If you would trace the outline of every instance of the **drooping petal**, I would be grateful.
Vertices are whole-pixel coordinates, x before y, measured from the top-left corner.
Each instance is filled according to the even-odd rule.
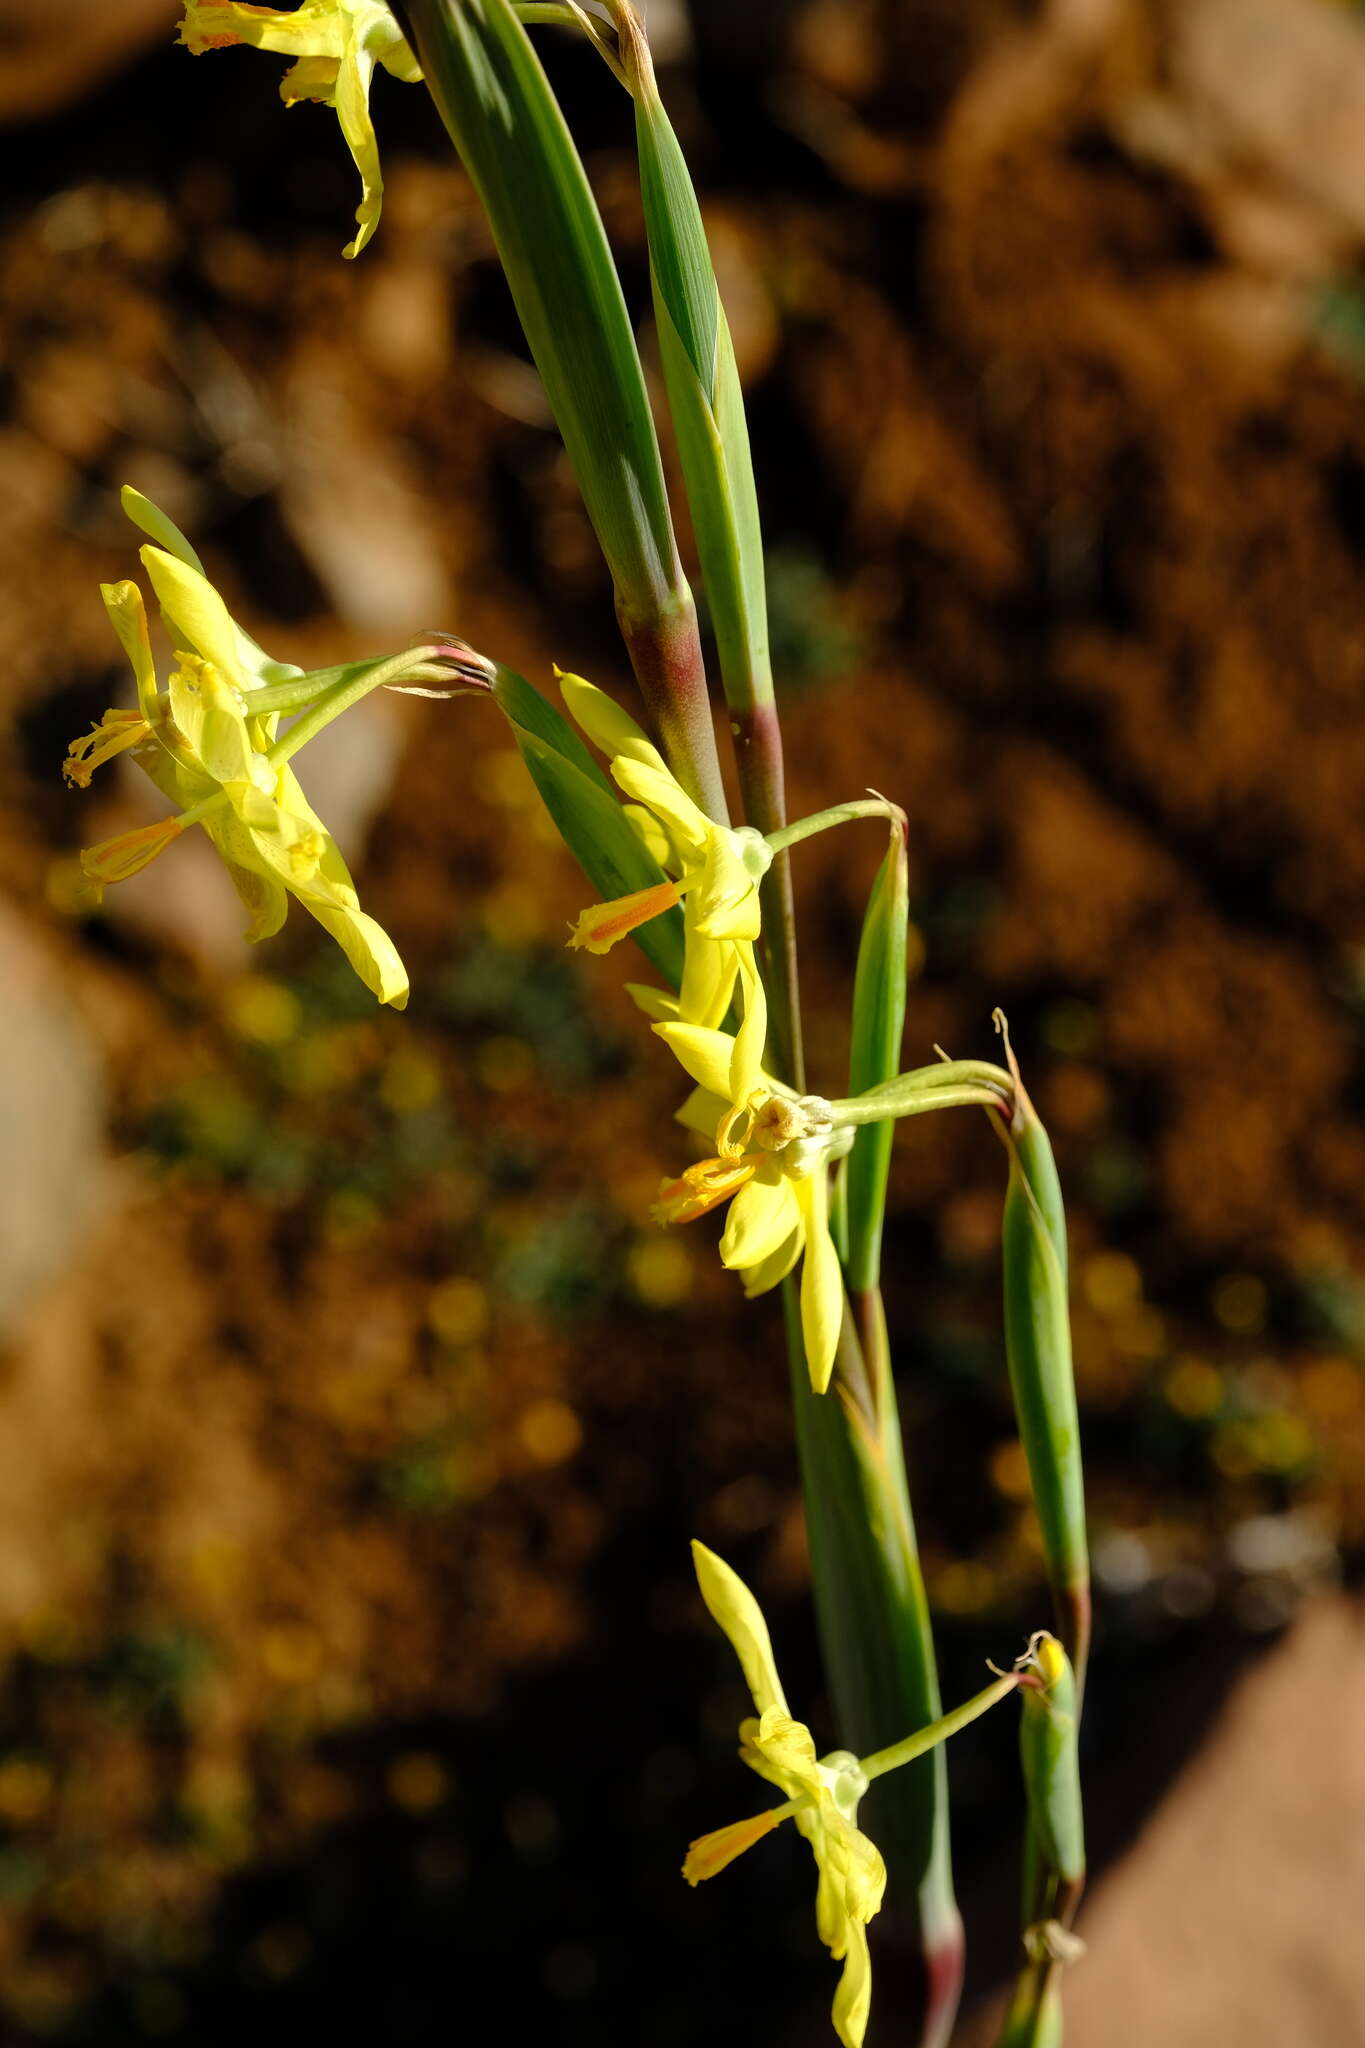
[[[684,967],[678,1002],[678,1014],[686,1022],[717,1030],[724,1024],[730,1005],[739,968],[735,946],[728,942],[711,940],[698,935],[690,892],[684,903]]]
[[[790,1237],[764,1260],[744,1272],[744,1291],[746,1299],[754,1299],[776,1287],[792,1270],[801,1254],[804,1241],[804,1227],[798,1227],[792,1231]]]
[[[801,1218],[792,1182],[779,1173],[766,1168],[742,1187],[732,1203],[720,1246],[721,1261],[729,1268],[742,1270],[762,1264],[785,1246]]]
[[[339,943],[355,971],[381,1002],[399,1010],[406,1008],[409,992],[409,979],[401,958],[389,936],[375,920],[358,909],[338,909],[307,896],[300,896],[308,909]]]
[[[380,217],[383,189],[377,138],[370,113],[369,95],[374,65],[373,57],[354,30],[349,38],[337,79],[334,102],[340,127],[361,178],[362,200],[356,211],[358,234],[342,251],[344,258],[354,259],[372,238]]]
[[[786,1715],[787,1705],[775,1664],[768,1629],[754,1596],[730,1566],[695,1539],[691,1547],[699,1585],[707,1609],[726,1635],[735,1651],[754,1702],[761,1715],[774,1706]]]
[[[844,1308],[844,1291],[839,1259],[828,1228],[828,1180],[825,1166],[819,1163],[810,1174],[789,1184],[794,1187],[805,1227],[805,1242],[800,1295],[802,1330],[812,1388],[821,1395],[827,1390],[836,1356]]]
[[[860,1921],[851,1918],[846,1924],[847,1932],[843,1971],[835,1995],[831,2015],[836,2033],[845,2048],[862,2048],[870,2011],[872,1985],[870,1956],[866,1929]]]
[[[223,861],[235,890],[248,914],[247,938],[252,944],[274,935],[284,926],[289,898],[281,880],[263,863],[253,836],[228,806],[222,806],[203,819],[204,828]]]

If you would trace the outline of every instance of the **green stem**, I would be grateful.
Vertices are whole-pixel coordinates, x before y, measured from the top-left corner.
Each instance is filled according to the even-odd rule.
[[[922,1756],[970,1724],[1017,1689],[1019,1682],[1018,1674],[1012,1673],[1003,1676],[959,1707],[940,1717],[937,1721],[868,1758],[861,1759],[861,1770],[870,1781]]]
[[[867,818],[904,821],[904,814],[899,807],[883,798],[871,797],[831,807],[765,833],[769,845],[775,853],[783,852],[811,837],[845,823]]]

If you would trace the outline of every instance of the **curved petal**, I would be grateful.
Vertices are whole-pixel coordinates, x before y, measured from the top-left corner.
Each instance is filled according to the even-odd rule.
[[[847,1940],[843,1969],[832,2007],[832,2018],[835,2030],[845,2048],[862,2048],[871,2005],[871,1966],[867,1935],[862,1923],[851,1919],[847,1924]]]
[[[133,582],[125,580],[115,584],[101,584],[101,594],[109,619],[133,670],[140,709],[143,717],[155,731],[157,721],[157,683],[145,608],[140,590]]]
[[[406,1007],[409,991],[408,975],[394,944],[378,923],[358,909],[339,909],[303,894],[300,898],[312,914],[339,943],[355,971],[381,1002],[400,1010]]]
[[[652,762],[634,756],[616,755],[611,762],[612,777],[627,796],[645,805],[661,819],[687,863],[700,863],[704,858],[709,838],[715,828],[667,769],[659,755],[651,748]]]
[[[675,1115],[675,1121],[704,1137],[713,1145],[719,1123],[728,1113],[731,1107],[727,1099],[698,1087],[693,1089]]]
[[[362,251],[376,231],[382,206],[383,186],[377,138],[370,113],[369,96],[375,60],[354,28],[349,35],[337,78],[334,103],[338,121],[362,182],[362,200],[356,211],[358,234],[343,250],[343,258],[352,259]]]
[[[727,1636],[738,1657],[746,1682],[760,1715],[775,1707],[786,1715],[788,1708],[774,1660],[768,1628],[755,1598],[732,1568],[696,1539],[691,1546],[699,1587],[708,1611]]]
[[[838,1256],[828,1229],[828,1181],[826,1168],[821,1164],[809,1175],[793,1184],[805,1226],[805,1245],[800,1294],[802,1330],[812,1388],[821,1395],[827,1390],[836,1356],[844,1308],[844,1288]]]
[[[229,684],[241,688],[247,679],[241,674],[237,630],[220,595],[202,574],[159,547],[145,544],[139,551],[176,642],[213,664]]]
[[[347,31],[346,10],[339,0],[306,0],[296,11],[270,8],[237,0],[186,0],[184,19],[180,27],[180,38],[193,55],[241,42],[267,51],[295,55],[341,56]]]
[[[743,996],[743,1017],[734,1041],[729,1086],[732,1103],[746,1103],[760,1084],[768,1027],[768,1015],[765,989],[755,961],[752,943],[740,941],[733,947]]]
[[[690,893],[684,900],[684,969],[679,993],[678,1014],[686,1022],[717,1030],[723,1025],[731,1002],[738,966],[735,946],[727,941],[715,941],[698,936]]]
[[[743,1185],[731,1204],[720,1245],[721,1261],[729,1268],[746,1269],[760,1264],[784,1247],[801,1218],[790,1180],[778,1173],[769,1180],[765,1171]]]
[[[799,1227],[793,1230],[789,1238],[763,1261],[746,1270],[744,1277],[744,1292],[747,1299],[754,1299],[778,1285],[790,1273],[801,1253],[804,1241],[804,1229]]]
[[[709,834],[700,875],[694,883],[696,928],[702,937],[710,939],[756,940],[759,935],[761,918],[758,888],[739,853],[732,834],[723,828],[713,828]]]
[[[565,704],[574,720],[602,752],[613,759],[619,755],[663,768],[662,758],[639,725],[612,697],[583,677],[556,669],[555,673]]]
[[[729,1033],[683,1022],[663,1021],[652,1026],[653,1032],[664,1041],[692,1080],[712,1094],[723,1096],[728,1104],[732,1101],[730,1083],[734,1041]]]

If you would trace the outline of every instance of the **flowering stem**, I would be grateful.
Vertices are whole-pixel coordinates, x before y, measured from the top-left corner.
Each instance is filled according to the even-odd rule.
[[[844,823],[872,817],[904,822],[904,814],[900,807],[883,798],[873,796],[866,799],[855,800],[823,810],[766,833],[767,843],[775,853],[781,853],[809,838]]]
[[[408,680],[415,676],[450,677],[450,671],[430,658],[438,652],[433,649],[408,649],[388,659],[350,665],[339,673],[337,680],[318,693],[314,686],[312,701],[290,728],[270,745],[266,757],[275,765],[287,761],[331,722],[374,689]],[[249,711],[275,708],[261,701],[296,688],[290,684],[250,694],[247,702]],[[308,679],[316,686],[316,677]]]
[[[861,1761],[862,1774],[872,1780],[920,1757],[974,1721],[1019,1687],[1020,1673],[1013,1672],[1004,1675],[963,1704],[917,1732]]]

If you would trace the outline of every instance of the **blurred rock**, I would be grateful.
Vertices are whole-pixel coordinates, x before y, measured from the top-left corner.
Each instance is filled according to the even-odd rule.
[[[1204,1749],[1177,1780],[1129,1855],[1100,1886],[1080,1922],[1088,1953],[1066,1983],[1067,2041],[1075,2048],[1205,2048],[1234,2040],[1242,2048],[1342,2048],[1365,2037],[1365,1948],[1359,1940],[1359,1902],[1365,1894],[1365,1762],[1360,1703],[1365,1687],[1365,1618],[1356,1602],[1326,1597],[1306,1608],[1278,1650],[1240,1682]]]
[[[0,1065],[0,1151],[6,1166],[0,1181],[0,1338],[9,1332],[36,1291],[68,1262],[106,1199],[110,1180],[103,1150],[104,1088],[98,1061],[78,1017],[62,993],[57,972],[19,914],[0,905],[0,987],[4,987],[5,1059]]]
[[[176,0],[120,0],[116,7],[103,0],[64,0],[59,7],[50,0],[0,0],[0,122],[26,120],[53,112],[91,88],[110,71],[159,34],[169,37],[181,10]]]

